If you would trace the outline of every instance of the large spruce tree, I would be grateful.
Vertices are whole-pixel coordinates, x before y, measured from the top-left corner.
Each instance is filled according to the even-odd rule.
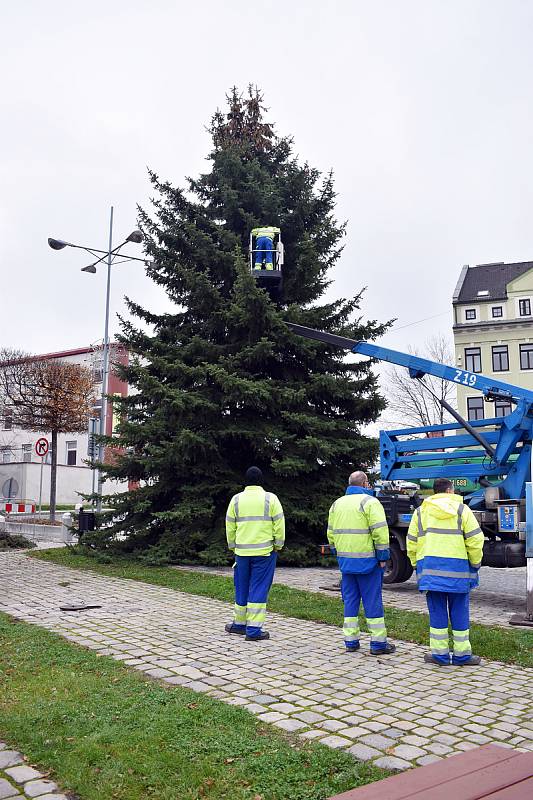
[[[242,488],[244,471],[253,463],[263,470],[266,487],[279,495],[287,518],[286,563],[310,563],[324,534],[327,510],[332,500],[342,492],[350,470],[374,462],[377,442],[361,434],[360,426],[375,420],[384,405],[369,361],[348,364],[342,351],[292,334],[283,322],[287,320],[359,339],[375,339],[387,326],[374,321],[363,323],[359,314],[361,295],[328,303],[320,302],[340,253],[345,227],[334,218],[335,195],[332,174],[323,174],[295,158],[291,138],[279,138],[266,118],[260,93],[250,88],[244,95],[231,91],[226,112],[217,112],[211,122],[212,147],[209,172],[188,181],[186,191],[150,174],[155,193],[153,213],[139,213],[150,257],[149,276],[164,289],[176,307],[173,313],[157,315],[131,301],[128,309],[143,325],[124,321],[121,339],[132,357],[124,374],[133,392],[124,402],[118,442],[125,451],[107,471],[109,477],[137,482],[139,488],[114,496],[114,525],[98,535],[103,545],[118,531],[124,548],[149,551],[151,558],[226,563],[224,516],[230,496]],[[246,260],[250,229],[262,225],[280,226],[285,249],[283,296],[276,303],[258,286]]]

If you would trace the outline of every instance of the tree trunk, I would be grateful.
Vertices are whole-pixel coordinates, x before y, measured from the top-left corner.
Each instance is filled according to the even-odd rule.
[[[58,435],[57,430],[52,430],[51,449],[51,463],[50,486],[50,520],[55,522],[56,510],[56,499],[57,477],[57,443]]]

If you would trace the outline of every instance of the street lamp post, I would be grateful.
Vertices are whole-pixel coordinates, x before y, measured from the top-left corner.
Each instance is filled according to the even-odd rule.
[[[109,371],[109,317],[111,268],[122,246],[129,242],[142,243],[142,232],[136,229],[116,248],[112,249],[113,231],[113,221],[114,209],[111,205],[110,214],[108,251],[105,251],[52,238],[48,238],[48,245],[55,250],[60,250],[66,247],[81,249],[94,255],[103,254],[98,259],[81,270],[92,274],[96,273],[96,265],[107,260],[107,272],[105,318],[102,369],[102,387],[99,426],[99,435],[103,437],[106,431],[108,379]],[[103,486],[102,471],[98,469],[97,496],[97,511],[101,511],[102,503],[102,490]],[[139,261],[146,263],[146,259],[120,254],[121,261]],[[103,464],[105,452],[104,444],[100,441],[98,455],[98,462]]]

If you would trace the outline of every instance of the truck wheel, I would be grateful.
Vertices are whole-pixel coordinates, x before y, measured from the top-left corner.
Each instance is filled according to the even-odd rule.
[[[404,582],[412,576],[413,569],[405,552],[401,550],[399,543],[393,540],[390,543],[390,558],[385,569],[383,583],[388,584],[399,583]]]

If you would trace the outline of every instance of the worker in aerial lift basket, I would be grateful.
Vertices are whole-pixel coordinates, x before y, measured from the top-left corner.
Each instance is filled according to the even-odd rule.
[[[407,535],[407,554],[416,571],[419,590],[428,592],[426,596],[430,620],[430,652],[423,657],[426,662],[441,665],[450,665],[448,625],[451,620],[453,643],[452,665],[479,665],[481,658],[472,654],[469,638],[469,592],[479,584],[478,571],[482,561],[484,536],[473,513],[468,506],[463,504],[461,496],[455,494],[452,482],[444,477],[434,480],[434,494],[426,499],[413,515]]]
[[[343,632],[346,651],[357,651],[360,647],[359,638],[360,634],[358,617],[361,599],[370,633],[370,653],[374,655],[387,655],[396,651],[395,645],[387,642],[382,595],[383,574],[389,555],[389,533],[384,508],[378,499],[372,495],[366,474],[360,470],[350,474],[348,487],[344,496],[335,501],[329,511],[327,537],[332,549],[336,553],[341,574],[341,589],[344,606],[344,619]]]
[[[282,549],[285,539],[285,524],[283,508],[276,495],[263,489],[263,477],[260,469],[254,466],[248,469],[245,476],[246,484],[244,491],[233,496],[228,507],[226,517],[226,535],[229,548],[235,552],[236,562],[234,566],[235,601],[233,622],[226,625],[225,629],[228,633],[245,635],[247,642],[269,639],[269,633],[262,630],[266,615],[266,605],[275,570],[278,551]]]
[[[252,229],[251,234],[256,238],[254,251],[255,249],[254,269],[262,269],[265,263],[265,269],[270,270],[274,270],[273,259],[274,239],[277,234],[280,234],[280,228],[269,226]]]

